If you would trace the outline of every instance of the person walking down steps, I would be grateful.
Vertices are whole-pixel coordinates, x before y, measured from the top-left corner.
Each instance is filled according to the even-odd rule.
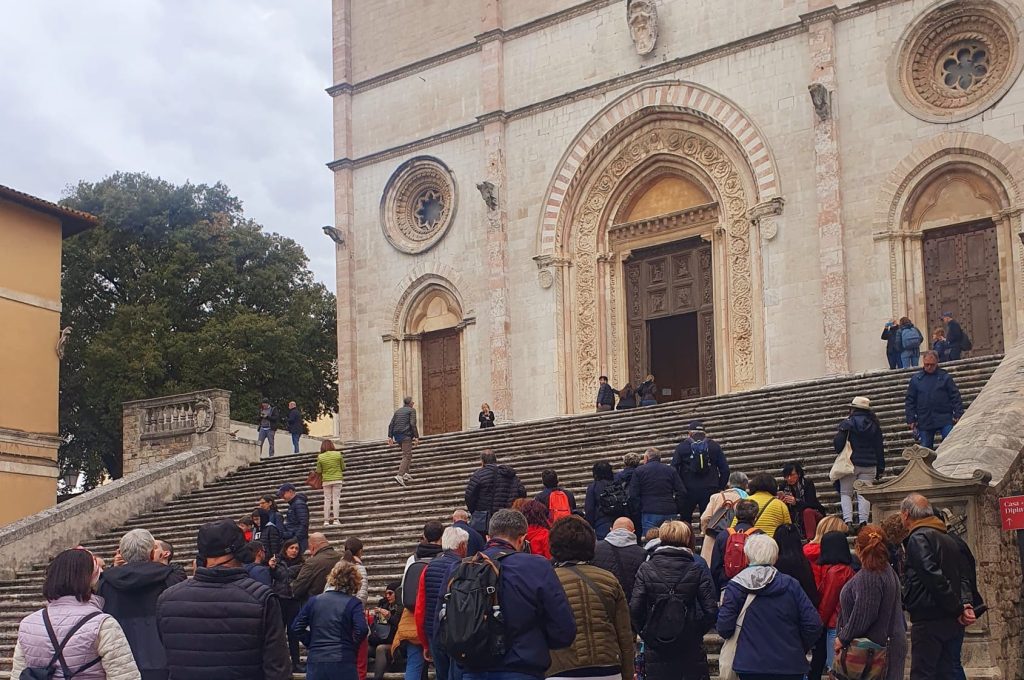
[[[401,461],[398,472],[394,478],[399,485],[406,486],[413,478],[409,471],[411,466],[413,445],[418,444],[419,438],[417,427],[417,416],[412,397],[408,396],[403,399],[403,406],[395,411],[389,425],[388,434],[388,441],[390,445],[400,444],[402,455]]]

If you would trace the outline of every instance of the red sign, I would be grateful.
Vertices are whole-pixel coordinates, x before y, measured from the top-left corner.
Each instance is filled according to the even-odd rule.
[[[1013,496],[999,499],[1000,512],[1002,525],[1002,529],[1006,531],[1015,530],[1024,530],[1024,496]]]

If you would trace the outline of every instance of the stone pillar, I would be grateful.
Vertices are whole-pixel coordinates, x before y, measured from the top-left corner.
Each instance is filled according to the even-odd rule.
[[[514,420],[512,390],[510,334],[511,319],[508,304],[508,223],[506,185],[505,135],[506,121],[504,109],[503,56],[504,33],[501,28],[500,0],[486,0],[481,18],[483,32],[476,38],[481,47],[481,81],[483,113],[478,119],[483,125],[483,136],[486,167],[485,180],[477,186],[487,207],[487,231],[486,235],[489,314],[490,318],[489,331],[490,381],[491,403],[499,419],[507,421]]]
[[[341,242],[335,242],[339,404],[346,405],[338,411],[338,431],[342,441],[357,439],[359,430],[359,401],[341,394],[341,390],[351,391],[351,386],[358,384],[353,250],[354,202],[353,190],[352,142],[351,32],[351,0],[333,0],[333,77],[336,85],[329,90],[333,100],[334,134],[334,158],[343,159],[341,163],[331,165],[334,172],[335,228],[340,232]]]
[[[226,390],[212,389],[152,399],[131,401],[123,403],[123,473],[127,475],[178,454],[200,447],[207,447],[218,452],[225,452],[228,446],[230,422],[230,392]]]
[[[810,63],[812,68],[809,92],[813,110],[813,123],[816,193],[818,208],[819,253],[822,282],[822,312],[826,374],[849,373],[849,354],[845,257],[843,245],[843,227],[841,211],[841,173],[837,123],[835,117],[835,37],[834,22],[838,13],[835,6],[831,5],[801,17],[808,29]],[[812,1],[812,7],[823,3]]]

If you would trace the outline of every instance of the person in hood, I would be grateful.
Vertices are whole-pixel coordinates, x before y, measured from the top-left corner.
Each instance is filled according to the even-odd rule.
[[[850,415],[839,424],[833,443],[836,454],[840,455],[848,441],[852,449],[851,458],[854,468],[854,474],[840,478],[837,482],[844,522],[852,526],[854,522],[853,506],[854,483],[858,480],[869,481],[879,479],[885,471],[884,447],[882,429],[879,421],[872,409],[870,400],[866,397],[858,396],[853,399],[850,405]],[[865,496],[858,494],[858,515],[860,523],[865,524],[870,520],[870,503]]]
[[[960,392],[952,376],[938,366],[938,357],[935,352],[927,352],[924,357],[922,370],[912,376],[909,382],[905,399],[905,410],[907,424],[922,446],[933,449],[936,435],[940,435],[944,441],[965,411]]]
[[[143,680],[166,680],[168,676],[166,653],[156,629],[157,599],[166,589],[186,579],[184,572],[159,561],[161,551],[158,543],[147,529],[135,529],[126,533],[120,540],[118,554],[123,564],[104,571],[98,583],[97,594],[103,599],[103,611],[118,621],[127,639]]]
[[[308,500],[305,494],[297,492],[295,486],[289,482],[280,486],[277,492],[277,497],[286,501],[289,505],[288,511],[283,523],[283,533],[285,539],[296,539],[299,543],[301,551],[305,553],[308,547],[309,525],[309,515]]]
[[[611,572],[618,580],[628,601],[632,594],[638,569],[646,560],[647,554],[643,547],[637,544],[634,523],[630,518],[621,517],[616,519],[607,535],[596,543],[593,565]]]
[[[724,592],[716,627],[720,635],[727,640],[738,634],[733,669],[742,680],[801,680],[808,671],[807,653],[821,635],[822,625],[818,612],[796,580],[778,571],[774,566],[778,556],[778,546],[770,536],[758,534],[749,537],[743,547],[750,565],[729,581]],[[745,607],[742,624],[738,626],[738,620]]]
[[[641,565],[637,572],[632,595],[628,600],[632,624],[646,644],[645,660],[647,680],[700,680],[709,676],[708,661],[702,638],[714,625],[718,609],[718,594],[709,571],[695,562],[694,553],[688,546],[692,543],[692,532],[688,524],[673,519],[662,524],[659,530],[660,543],[649,561]],[[662,597],[672,597],[671,593],[684,599],[688,613],[678,630],[667,630],[673,622],[666,612],[657,617],[656,612],[668,610],[654,606]],[[661,641],[673,640],[672,644],[655,645],[649,637],[656,633]]]
[[[717,442],[707,436],[702,421],[693,421],[689,423],[687,436],[679,443],[674,451],[671,464],[679,475],[686,489],[685,501],[680,508],[681,519],[690,522],[695,508],[701,513],[706,509],[712,495],[727,488],[729,477],[729,467],[721,447]]]
[[[492,450],[486,448],[481,455],[481,467],[473,473],[467,483],[465,491],[465,501],[466,507],[471,516],[470,525],[481,534],[486,534],[491,516],[499,510],[509,508],[516,498],[525,498],[527,494],[524,486],[512,468],[498,464],[496,456]]]

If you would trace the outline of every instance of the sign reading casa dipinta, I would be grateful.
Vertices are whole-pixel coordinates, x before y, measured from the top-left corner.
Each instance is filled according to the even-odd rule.
[[[1024,530],[1024,495],[1000,498],[999,503],[1002,529],[1006,531],[1017,530]]]

